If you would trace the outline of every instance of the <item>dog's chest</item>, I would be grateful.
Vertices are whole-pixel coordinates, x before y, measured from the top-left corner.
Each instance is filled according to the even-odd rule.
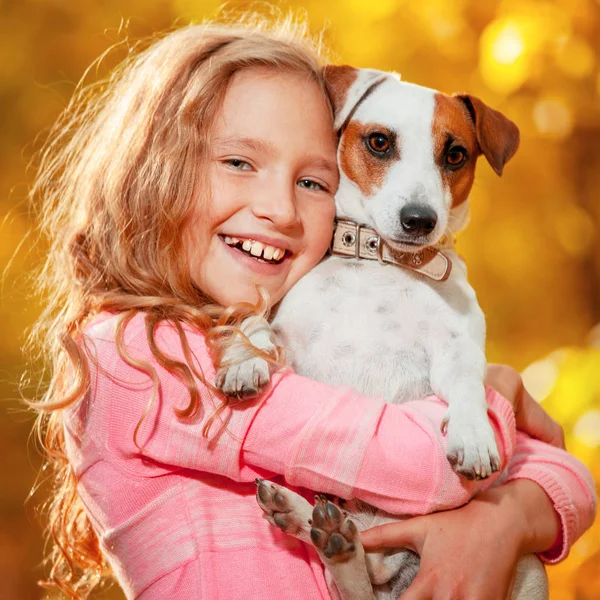
[[[462,264],[458,265],[453,277],[445,282],[434,282],[407,270],[390,265],[382,266],[375,262],[344,259],[329,257],[296,284],[279,306],[273,327],[293,354],[294,368],[301,374],[334,385],[350,385],[364,394],[382,396],[389,402],[400,402],[430,394],[429,371],[432,353],[442,344],[449,343],[458,335],[480,336],[483,345],[483,318],[472,289],[467,283]]]

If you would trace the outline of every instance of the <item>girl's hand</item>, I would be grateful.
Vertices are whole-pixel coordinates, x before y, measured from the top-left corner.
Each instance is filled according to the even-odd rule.
[[[565,449],[564,433],[562,428],[557,422],[553,420],[537,401],[528,393],[524,386],[521,375],[514,369],[506,365],[489,364],[485,381],[486,385],[496,390],[512,404],[514,409],[517,429],[526,433],[534,438],[560,448]]]
[[[461,508],[413,518],[399,523],[392,523],[376,527],[361,533],[361,541],[366,549],[406,547],[416,551],[421,556],[421,564],[417,577],[402,596],[402,600],[510,600],[518,559],[525,554],[547,550],[555,540],[560,528],[554,508],[542,488],[530,480],[517,480],[500,487],[489,489]]]

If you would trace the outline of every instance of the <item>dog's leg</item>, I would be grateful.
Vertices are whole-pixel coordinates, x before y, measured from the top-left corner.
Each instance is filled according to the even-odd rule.
[[[517,565],[517,572],[512,594],[511,600],[548,600],[549,594],[549,590],[548,581],[544,566],[538,558],[534,555],[526,555],[520,559]]]
[[[228,396],[237,397],[251,396],[256,394],[270,381],[269,363],[264,359],[256,355],[241,336],[236,336],[223,355],[217,370],[215,385]],[[253,316],[246,319],[242,322],[240,329],[254,347],[269,353],[276,349],[272,339],[272,332],[269,324],[265,319]]]
[[[316,504],[312,513],[311,530],[310,535],[313,543],[322,561],[329,571],[336,585],[341,600],[374,600],[375,598],[370,580],[367,572],[364,549],[360,541],[358,531],[354,523],[336,506],[325,498],[316,496]]]
[[[483,380],[485,375],[486,361],[484,353],[476,343],[465,337],[452,340],[450,344],[438,344],[438,348],[432,348],[431,357],[431,386],[434,393],[442,398],[449,404],[442,425],[442,430],[447,432],[447,457],[457,472],[469,479],[484,479],[500,468],[500,460],[493,431],[487,415],[487,405]]]
[[[256,479],[257,492],[256,494],[257,502],[263,511],[265,519],[280,530],[306,543],[310,543],[310,521],[312,516],[313,508],[307,500],[298,494],[284,487],[262,479]]]
[[[412,582],[418,571],[420,564],[420,557],[414,552],[407,549],[400,549],[392,554],[385,555],[381,552],[367,552],[365,555],[367,570],[370,580],[373,585],[381,585],[389,582],[394,591],[394,598],[397,598]]]

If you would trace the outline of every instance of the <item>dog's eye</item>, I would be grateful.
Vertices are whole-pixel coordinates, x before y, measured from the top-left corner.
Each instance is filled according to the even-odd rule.
[[[458,146],[454,146],[447,151],[446,158],[446,164],[451,168],[455,169],[463,165],[466,160],[467,155],[466,150],[462,147]]]
[[[381,133],[374,133],[368,136],[368,145],[371,150],[377,154],[385,154],[390,148],[390,142],[389,138],[385,135]]]

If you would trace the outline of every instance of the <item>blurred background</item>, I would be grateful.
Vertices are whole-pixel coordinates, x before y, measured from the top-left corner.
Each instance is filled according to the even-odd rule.
[[[519,0],[341,0],[274,3],[284,9],[303,10],[315,32],[323,30],[336,62],[401,72],[403,79],[449,92],[468,91],[505,113],[521,127],[521,147],[500,180],[482,158],[472,195],[472,222],[458,242],[488,321],[488,356],[491,361],[508,363],[523,371],[528,387],[565,429],[568,448],[589,467],[600,485],[600,2],[596,0],[557,0],[550,2]],[[35,319],[42,301],[31,284],[31,272],[43,260],[44,247],[35,236],[36,215],[26,200],[33,171],[28,165],[89,65],[113,44],[216,15],[221,3],[208,0],[79,0],[0,0],[0,273],[0,317],[2,336],[0,351],[0,451],[3,467],[0,488],[0,598],[26,600],[45,596],[35,583],[42,575],[43,541],[36,507],[44,500],[44,487],[28,501],[28,494],[39,473],[40,457],[29,437],[33,419],[19,404],[19,380],[27,367],[34,389],[39,365],[27,365],[22,353],[27,329]],[[600,598],[600,525],[597,521],[562,564],[549,568],[552,600],[588,600]],[[85,77],[89,83],[105,76],[124,55],[123,49],[114,51]],[[99,591],[95,598],[122,599],[122,595],[114,586]],[[251,4],[232,1],[227,9],[246,9]]]

